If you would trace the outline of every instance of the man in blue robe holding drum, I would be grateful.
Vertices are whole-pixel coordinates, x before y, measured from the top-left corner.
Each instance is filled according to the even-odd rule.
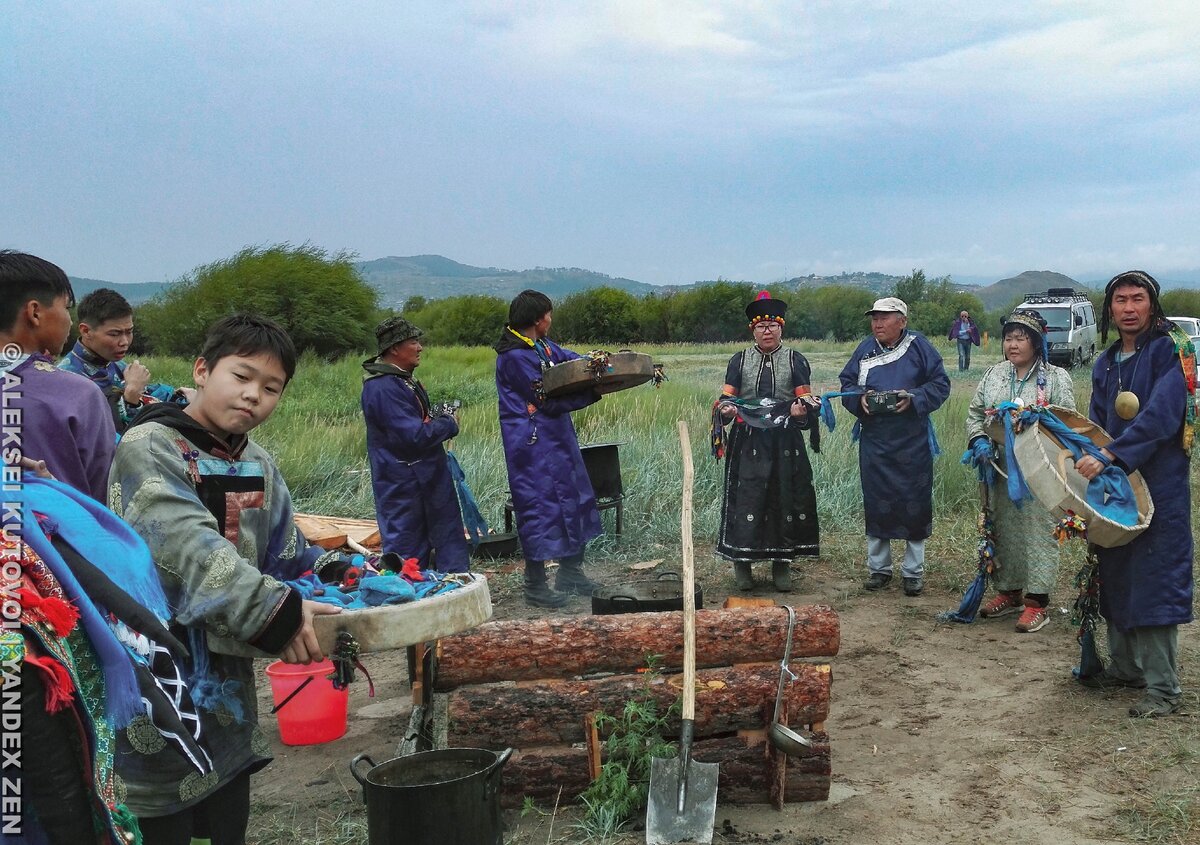
[[[569,599],[569,594],[590,595],[597,586],[582,570],[586,543],[602,532],[594,491],[583,461],[570,413],[600,401],[600,393],[588,386],[560,397],[547,397],[542,390],[542,374],[552,366],[582,357],[547,338],[552,320],[552,301],[540,291],[524,290],[510,302],[509,319],[497,343],[496,379],[500,426],[518,534],[525,559],[524,596],[529,605],[550,608],[562,607]],[[553,589],[548,582],[545,563],[557,559],[559,566]]]
[[[1127,472],[1140,471],[1155,506],[1149,528],[1125,546],[1098,549],[1100,580],[1100,612],[1106,619],[1111,663],[1100,672],[1080,679],[1084,686],[1101,689],[1145,689],[1142,698],[1128,710],[1133,717],[1158,717],[1180,712],[1181,696],[1178,656],[1178,626],[1193,620],[1193,538],[1190,526],[1189,456],[1196,422],[1195,388],[1196,358],[1190,339],[1165,319],[1159,301],[1159,283],[1144,271],[1134,270],[1117,275],[1107,284],[1101,322],[1102,340],[1106,340],[1109,327],[1115,324],[1120,336],[1094,363],[1090,417],[1114,438],[1100,452]],[[1087,455],[1075,467],[1089,480],[1102,471],[1106,463]]]
[[[949,397],[950,385],[940,354],[924,336],[907,328],[908,305],[896,296],[878,299],[866,313],[871,319],[872,336],[861,342],[840,375],[842,397],[843,406],[857,417],[860,430],[860,473],[864,499],[869,576],[863,587],[871,592],[885,589],[892,579],[891,539],[907,540],[901,572],[906,596],[920,596],[924,586],[924,541],[932,534],[933,439],[930,416]]]

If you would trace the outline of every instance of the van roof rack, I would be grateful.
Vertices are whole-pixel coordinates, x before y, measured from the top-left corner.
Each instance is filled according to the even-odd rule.
[[[1070,288],[1051,288],[1044,292],[1026,293],[1022,302],[1033,304],[1063,304],[1089,300],[1087,293]]]

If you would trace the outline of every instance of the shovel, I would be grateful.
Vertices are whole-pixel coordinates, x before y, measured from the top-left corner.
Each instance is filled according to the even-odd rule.
[[[681,522],[683,591],[683,700],[681,736],[678,757],[674,759],[653,758],[651,762],[651,775],[646,818],[646,842],[650,845],[690,841],[711,844],[714,830],[718,771],[718,764],[691,761],[691,750],[694,726],[696,677],[695,660],[695,604],[692,532],[692,490],[694,473],[687,424],[681,420],[678,425],[683,457],[683,493]]]

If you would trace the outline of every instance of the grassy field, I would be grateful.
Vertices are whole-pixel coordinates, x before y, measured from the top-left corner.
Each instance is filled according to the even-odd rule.
[[[654,558],[678,559],[681,468],[675,420],[687,420],[696,469],[694,530],[697,554],[709,554],[716,535],[722,464],[709,457],[708,436],[710,405],[722,383],[727,360],[740,344],[661,346],[643,350],[665,364],[670,381],[657,391],[649,385],[615,394],[573,416],[581,443],[620,442],[626,501],[624,538],[618,541],[610,530],[589,548],[590,559],[618,570],[627,563]],[[362,372],[358,359],[328,363],[306,356],[275,415],[254,436],[276,456],[300,510],[356,517],[374,517],[359,398]],[[1191,768],[1200,757],[1200,732],[1193,718],[1135,727],[1138,732],[1155,734],[1146,752],[1135,760],[1115,755],[1094,762],[1071,742],[1072,765],[1102,765],[1120,788],[1121,839],[1151,842],[1196,842],[1200,832],[1200,785],[1182,786],[1166,774],[1180,765]],[[931,591],[943,591],[950,601],[975,574],[977,487],[973,474],[960,464],[966,409],[984,367],[1001,356],[995,341],[975,354],[974,369],[960,378],[950,344],[940,343],[953,386],[950,399],[933,417],[942,452],[935,465],[935,529],[927,547],[927,576]],[[508,485],[498,430],[493,351],[485,348],[428,348],[418,374],[435,400],[462,400],[462,432],[452,445],[489,523],[498,528]],[[853,418],[839,407],[836,432],[823,431],[821,454],[813,458],[822,531],[822,560],[836,571],[856,580],[862,576],[864,548],[857,448],[849,439]],[[831,390],[854,345],[805,342],[796,345],[812,364],[814,390]],[[1065,546],[1056,603],[1069,605],[1074,592],[1070,582],[1082,559],[1081,543]],[[180,359],[145,359],[156,380],[190,384],[190,365]],[[1073,372],[1077,407],[1086,408],[1090,393],[1089,372]],[[1194,684],[1195,647],[1181,649],[1186,683]],[[1089,736],[1087,743],[1124,743],[1122,736]],[[1194,501],[1200,501],[1195,463],[1191,479]]]
[[[715,541],[723,465],[711,458],[708,445],[711,404],[723,382],[727,359],[740,345],[662,345],[644,350],[665,364],[669,381],[657,390],[648,385],[615,394],[573,416],[581,444],[619,441],[624,485],[627,495],[625,536],[633,542],[616,543],[609,533],[595,542],[592,554],[599,558],[658,557],[677,549],[681,468],[675,421],[688,421],[696,470],[694,528],[697,548]],[[361,367],[356,359],[328,363],[306,357],[274,416],[253,435],[275,455],[300,510],[355,517],[375,516],[365,453],[365,431],[359,409]],[[486,348],[428,348],[418,373],[434,400],[462,400],[462,432],[452,445],[490,526],[500,526],[508,484],[500,441],[494,380],[494,352]],[[953,387],[951,397],[933,417],[942,452],[935,465],[935,531],[930,543],[930,578],[958,582],[973,576],[974,561],[954,550],[973,548],[978,499],[974,475],[960,465],[966,410],[984,362],[999,358],[998,343],[976,355],[976,369],[959,379],[949,345],[945,346]],[[849,440],[853,418],[839,407],[835,432],[822,431],[822,450],[813,460],[824,552],[845,565],[854,565],[862,556],[862,509],[856,445]],[[804,341],[798,346],[812,365],[814,390],[833,390],[854,345]],[[181,359],[147,359],[155,378],[174,383],[188,383],[188,367]],[[1075,373],[1077,402],[1084,408],[1089,389],[1086,372]],[[935,563],[948,555],[960,559],[963,566],[941,567]]]

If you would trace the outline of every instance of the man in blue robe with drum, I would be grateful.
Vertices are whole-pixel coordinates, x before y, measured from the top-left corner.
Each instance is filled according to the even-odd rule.
[[[1115,324],[1120,338],[1095,361],[1090,417],[1114,438],[1101,451],[1105,458],[1128,472],[1139,471],[1155,505],[1149,528],[1123,547],[1098,549],[1100,580],[1100,611],[1106,620],[1111,663],[1100,672],[1080,679],[1085,687],[1145,689],[1142,698],[1128,710],[1133,717],[1158,717],[1180,712],[1181,696],[1178,656],[1178,626],[1193,620],[1193,538],[1190,526],[1189,456],[1196,422],[1195,387],[1196,355],[1190,340],[1164,317],[1159,301],[1159,283],[1142,270],[1121,273],[1107,284],[1101,322],[1102,340],[1106,340],[1109,327]],[[1106,463],[1088,455],[1077,462],[1076,468],[1089,481],[1103,470]]]
[[[589,385],[560,397],[547,397],[542,389],[542,374],[552,366],[582,357],[547,338],[552,320],[552,301],[540,291],[524,290],[510,302],[509,319],[497,343],[496,379],[501,433],[519,538],[525,559],[524,598],[529,605],[556,609],[567,603],[571,594],[590,595],[598,585],[584,573],[583,566],[586,543],[602,532],[594,491],[585,467],[570,413],[600,401],[601,395]],[[559,566],[553,589],[548,582],[546,561],[557,559]]]
[[[930,415],[946,401],[951,388],[940,354],[922,334],[907,328],[908,305],[897,297],[883,297],[864,313],[871,318],[871,336],[860,343],[840,375],[843,406],[858,418],[856,428],[860,430],[860,476],[863,489],[869,576],[863,587],[874,592],[889,586],[893,573],[890,540],[907,540],[901,572],[906,596],[919,596],[924,588],[924,542],[932,533],[933,436]]]

